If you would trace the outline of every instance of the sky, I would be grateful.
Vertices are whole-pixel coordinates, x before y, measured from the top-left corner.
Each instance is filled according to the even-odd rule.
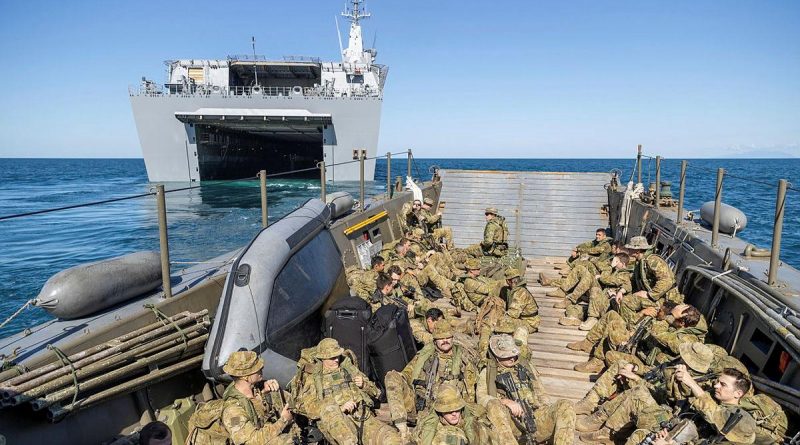
[[[607,1],[585,0],[541,2],[536,1],[370,0],[366,4],[373,17],[363,22],[367,45],[377,36],[378,61],[391,67],[384,95],[379,152],[413,149],[418,157],[599,158],[632,156],[638,143],[649,153],[671,157],[721,157],[771,153],[800,156],[800,1]],[[285,55],[305,55],[340,60],[334,20],[345,2],[329,0],[259,1],[76,1],[0,0],[0,82],[6,89],[0,96],[0,157],[142,157],[126,90],[145,76],[162,84],[165,80],[164,59],[215,58],[250,52],[250,36],[256,37],[257,52],[275,60]]]

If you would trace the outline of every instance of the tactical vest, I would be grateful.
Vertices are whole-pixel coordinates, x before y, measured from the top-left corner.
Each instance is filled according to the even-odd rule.
[[[435,347],[422,348],[417,354],[418,359],[412,371],[412,385],[417,389],[425,390],[427,379],[432,367],[434,355],[437,352]],[[462,346],[454,343],[451,362],[452,366],[448,373],[436,378],[435,382],[437,385],[445,381],[457,381],[461,382],[463,379],[462,364],[463,350]],[[444,365],[440,361],[439,368]],[[437,370],[437,374],[441,374],[440,370]]]

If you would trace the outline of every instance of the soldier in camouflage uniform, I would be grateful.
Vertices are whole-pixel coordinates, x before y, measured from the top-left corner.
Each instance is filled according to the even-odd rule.
[[[492,294],[498,294],[502,283],[480,275],[481,265],[479,260],[475,258],[469,258],[466,263],[467,275],[463,280],[463,290],[467,300],[462,303],[462,309],[469,311],[474,311],[481,306],[486,298]]]
[[[598,228],[595,233],[595,239],[578,245],[574,248],[570,256],[567,261],[569,265],[574,265],[581,260],[593,263],[597,261],[606,259],[611,256],[611,244],[607,236],[605,228]]]
[[[431,209],[434,204],[433,198],[425,198],[423,201],[422,208],[420,212],[420,220],[426,232],[427,233],[431,234],[435,242],[437,242],[442,239],[445,239],[447,248],[452,250],[453,246],[452,228],[442,226],[441,221],[442,216],[441,212],[432,213]]]
[[[384,259],[380,256],[375,256],[372,261],[370,270],[364,270],[355,267],[347,269],[347,283],[351,290],[353,290],[358,297],[368,301],[370,297],[376,290],[375,286],[377,275],[384,271]]]
[[[565,297],[563,301],[556,304],[554,308],[566,308],[565,316],[559,320],[559,324],[569,326],[578,326],[584,318],[584,309],[577,303],[588,296],[588,303],[587,316],[594,321],[587,325],[589,330],[603,314],[608,310],[610,302],[609,291],[613,291],[614,295],[622,288],[626,293],[631,293],[631,275],[626,268],[630,257],[624,253],[618,253],[611,259],[612,269],[602,273],[592,273],[586,267],[579,265],[572,269],[562,287],[557,289]],[[574,274],[577,279],[573,287],[567,287],[573,283],[569,278]],[[571,290],[569,294],[564,293]]]
[[[520,349],[520,360],[525,363],[531,359],[531,352],[526,339],[520,338],[519,331],[517,324],[514,320],[507,316],[504,316],[492,326],[485,325],[480,332],[479,340],[477,348],[477,352],[479,360],[478,365],[479,370],[486,366],[489,360],[495,359],[489,348],[489,344],[490,338],[496,335],[510,335],[514,339],[515,345]]]
[[[297,402],[297,411],[316,423],[328,442],[337,445],[349,445],[360,443],[367,445],[378,445],[383,444],[398,445],[402,443],[400,436],[394,428],[379,421],[373,413],[373,400],[378,398],[380,390],[351,362],[342,360],[343,350],[335,339],[325,338],[317,345],[316,361],[303,379]]]
[[[432,343],[434,339],[433,336],[433,331],[435,326],[439,321],[444,319],[444,314],[440,308],[432,307],[425,312],[424,325],[424,330],[414,331],[412,326],[412,331],[414,336],[418,343],[425,345]]]
[[[481,416],[483,410],[476,405],[465,401],[456,387],[450,384],[443,384],[433,405],[433,411],[421,417],[414,431],[414,442],[418,445],[486,445],[490,443],[491,434],[487,419]]]
[[[493,207],[485,208],[486,224],[484,230],[483,241],[478,244],[470,246],[463,250],[472,257],[490,256],[497,257],[501,257],[506,255],[508,248],[508,229],[504,217],[499,215],[497,209]]]
[[[667,300],[658,311],[654,308],[646,308],[641,316],[640,321],[647,317],[655,316],[656,320],[652,322],[643,339],[636,347],[636,355],[619,352],[619,346],[626,342],[635,329],[635,325],[626,324],[624,319],[614,311],[609,311],[589,332],[584,340],[568,344],[569,349],[591,352],[592,356],[587,362],[575,366],[575,370],[582,372],[598,372],[606,366],[622,360],[635,364],[643,369],[668,361],[678,355],[678,347],[681,343],[698,341],[703,342],[708,329],[704,318],[695,307],[685,304],[677,305]],[[613,334],[618,341],[605,341]]]
[[[731,368],[724,369],[713,387],[713,396],[698,384],[685,365],[678,365],[675,373],[676,379],[690,389],[692,395],[689,399],[690,409],[701,415],[699,419],[695,421],[699,435],[697,439],[689,442],[689,444],[713,443],[722,443],[739,445],[752,444],[758,439],[759,429],[755,420],[742,405],[743,396],[750,390],[751,384],[749,378],[741,372]],[[625,445],[636,445],[649,431],[657,431],[658,428],[636,430],[627,441]],[[723,428],[731,416],[737,414],[742,416],[727,433]],[[654,443],[670,444],[665,439]],[[766,443],[777,443],[770,441]]]
[[[632,278],[633,290],[631,294],[620,295],[616,297],[620,315],[629,323],[636,321],[638,312],[645,308],[652,307],[658,308],[665,300],[682,303],[684,298],[675,287],[675,277],[666,261],[658,255],[646,252],[652,247],[643,236],[636,236],[631,239],[630,243],[625,245],[631,256],[635,261]]]
[[[436,323],[433,330],[434,341],[420,350],[401,372],[389,371],[385,378],[386,393],[392,421],[405,438],[408,431],[407,423],[410,417],[414,418],[431,407],[432,401],[436,399],[439,390],[442,384],[449,383],[455,386],[466,400],[475,401],[475,381],[477,372],[475,364],[471,362],[468,353],[463,346],[453,342],[454,333],[449,321],[443,320]]]
[[[232,353],[222,369],[235,380],[226,389],[223,395],[224,404],[221,415],[221,421],[233,444],[240,445],[252,445],[268,443],[283,444],[292,444],[292,436],[286,432],[293,419],[288,404],[282,404],[279,385],[274,379],[264,382],[264,391],[258,391],[254,386],[263,380],[261,372],[264,365],[263,361],[254,351],[238,351]]]
[[[422,201],[416,199],[411,202],[404,203],[400,213],[401,216],[400,221],[401,228],[404,233],[420,225],[420,212],[422,205]]]
[[[531,434],[537,442],[549,441],[555,445],[572,445],[574,437],[575,414],[570,403],[564,399],[548,405],[543,399],[543,388],[533,365],[530,361],[524,362],[519,360],[520,351],[510,335],[497,335],[490,339],[490,348],[494,357],[480,373],[478,377],[477,398],[479,404],[486,408],[488,417],[493,426],[498,443],[514,444],[524,435]],[[506,393],[506,389],[497,385],[499,375],[509,375],[522,400],[518,401],[513,400],[511,394]],[[530,406],[536,427],[535,433],[526,429],[523,417],[525,412],[522,399]]]
[[[672,417],[671,408],[667,403],[674,404],[680,399],[686,399],[681,394],[681,389],[676,387],[672,369],[665,369],[663,380],[648,382],[642,380],[640,375],[643,371],[630,364],[620,362],[617,374],[619,382],[624,382],[631,387],[625,391],[617,386],[618,396],[587,417],[581,418],[575,427],[580,431],[592,432],[582,437],[587,440],[608,441],[617,432],[625,428],[632,422],[640,429],[657,429],[659,425]],[[713,350],[699,342],[681,344],[679,361],[689,367],[695,375],[699,376],[707,373],[714,358]],[[580,411],[584,401],[577,403],[577,407]],[[598,390],[597,385],[590,393]],[[665,403],[659,404],[658,398]]]
[[[524,340],[527,341],[527,335],[538,331],[540,320],[537,303],[521,278],[520,272],[514,268],[510,268],[505,271],[506,286],[501,289],[500,296],[506,303],[506,314],[513,319],[517,320],[519,327],[528,329]]]

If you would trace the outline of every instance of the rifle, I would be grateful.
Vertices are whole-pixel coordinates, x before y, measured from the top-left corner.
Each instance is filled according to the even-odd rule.
[[[659,432],[664,429],[668,430],[672,430],[675,426],[672,420],[668,421],[664,421],[660,423],[660,427],[658,431],[653,431],[648,433],[642,441],[640,441],[638,445],[649,445],[653,443],[656,439]]]
[[[527,400],[523,399],[520,394],[517,386],[514,382],[512,376],[508,373],[504,373],[497,376],[496,381],[497,386],[504,390],[510,396],[512,400],[520,404],[523,410],[523,416],[522,421],[526,431],[524,435],[526,445],[535,445],[534,437],[537,429],[534,417],[533,409]]]
[[[425,409],[427,402],[433,398],[433,387],[438,373],[439,357],[435,352],[433,359],[425,384],[425,394],[421,397],[417,395],[415,406],[417,413],[421,413]]]
[[[646,382],[652,383],[658,381],[662,381],[664,378],[664,370],[673,368],[681,361],[680,357],[671,360],[663,363],[654,368],[642,375],[642,377]]]
[[[623,344],[618,347],[618,351],[628,354],[634,354],[640,341],[647,335],[649,327],[653,324],[653,317],[644,315],[637,321],[634,332],[625,344]]]
[[[717,434],[710,438],[704,439],[699,445],[710,445],[719,443],[725,439],[725,435],[731,431],[739,422],[743,418],[743,414],[741,408],[737,408],[735,412],[728,417],[725,423],[721,429]]]

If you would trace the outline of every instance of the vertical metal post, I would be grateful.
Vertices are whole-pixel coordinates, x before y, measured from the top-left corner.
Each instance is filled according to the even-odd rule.
[[[407,177],[411,177],[412,175],[412,151],[410,148],[407,152]]]
[[[317,165],[320,170],[320,198],[324,203],[326,200],[326,169],[324,161],[320,161]]]
[[[165,193],[164,185],[160,184],[156,186],[157,192],[156,196],[157,200],[157,208],[159,231],[160,252],[162,279],[162,285],[165,298],[172,298],[170,274],[170,265],[168,239],[166,212]]]
[[[768,285],[775,285],[777,278],[777,273],[779,265],[782,233],[787,185],[786,179],[781,179],[779,183],[777,195],[775,217],[772,244],[770,255],[770,261],[768,275]]]
[[[687,160],[682,160],[681,162],[680,181],[680,185],[678,205],[676,223],[681,225],[683,221],[683,207],[684,203],[685,183],[687,164]]]
[[[722,193],[722,189],[724,173],[724,169],[719,168],[717,172],[717,177],[715,197],[715,202],[713,218],[711,247],[718,248],[719,226],[720,215],[721,209]]]
[[[643,183],[642,182],[642,146],[640,143],[637,147],[637,164],[636,168],[637,172],[637,184]]]
[[[359,209],[362,213],[365,209],[365,166],[366,150],[361,149],[363,150],[359,150],[359,157],[360,179],[360,184],[359,182],[360,190],[360,200]]]
[[[387,152],[386,157],[387,166],[386,167],[386,184],[387,198],[391,199],[393,195],[392,179],[391,172],[391,152]]]
[[[260,181],[261,206],[262,220],[262,227],[265,228],[268,226],[268,214],[267,199],[266,174],[266,170],[261,170],[258,174]]]
[[[660,206],[660,196],[661,180],[660,182],[661,175],[660,169],[661,157],[656,155],[656,176],[655,199],[655,207],[657,210]]]

